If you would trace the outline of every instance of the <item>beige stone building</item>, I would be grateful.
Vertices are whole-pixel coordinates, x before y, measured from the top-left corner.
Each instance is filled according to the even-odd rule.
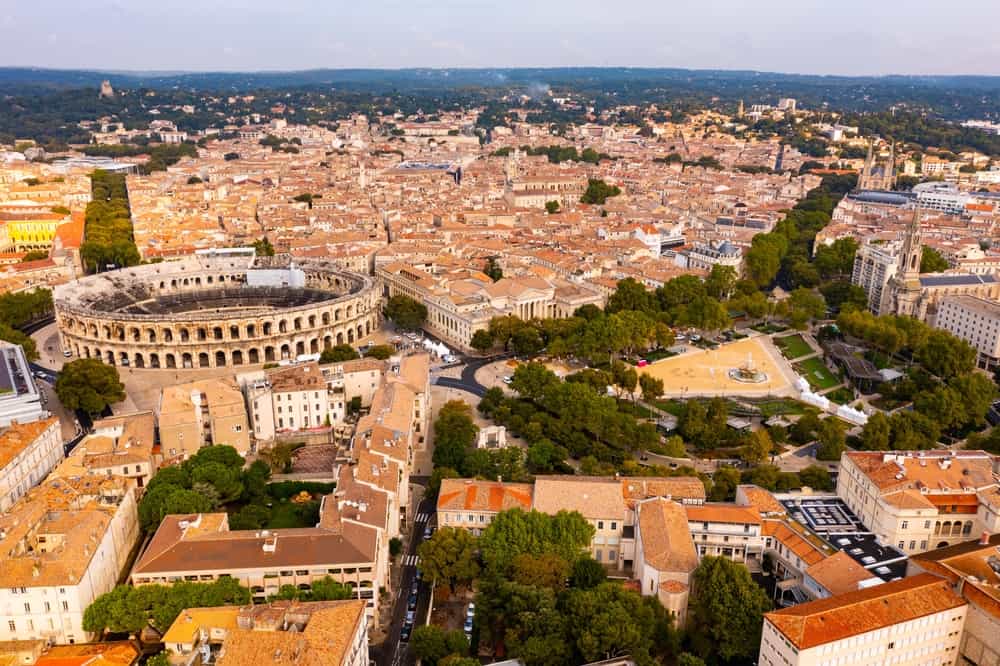
[[[470,479],[442,479],[437,502],[438,526],[463,528],[479,536],[500,512],[516,508],[526,511],[532,510],[533,484],[521,483],[509,483]]]
[[[688,527],[688,518],[682,505],[664,498],[653,498],[636,503],[637,516],[635,534],[635,556],[634,577],[639,582],[643,596],[655,596],[676,617],[678,626],[685,626],[693,573],[698,565],[699,558]]]
[[[966,540],[986,530],[996,531],[1000,524],[1000,497],[997,493],[997,480],[993,470],[993,457],[986,452],[937,450],[916,452],[848,452],[842,455],[836,493],[876,536],[880,543],[898,548],[905,553],[914,554]]]
[[[135,480],[137,488],[143,488],[156,472],[161,457],[154,452],[155,442],[155,418],[151,410],[99,419],[93,423],[93,431],[81,440],[53,472],[52,477],[76,477],[88,474],[103,476],[116,475]]]
[[[212,581],[224,576],[233,577],[250,589],[254,600],[261,601],[276,594],[282,585],[305,586],[328,576],[352,589],[359,599],[365,600],[370,617],[378,616],[378,587],[387,584],[387,572],[382,568],[379,554],[388,544],[381,540],[380,529],[367,524],[354,512],[346,510],[341,513],[333,503],[325,502],[318,527],[271,530],[230,530],[226,513],[166,516],[149,544],[132,569],[131,580],[134,585],[174,583],[180,581]]]
[[[113,588],[120,576],[139,535],[134,481],[117,476],[50,479],[31,491],[8,512],[0,517],[0,634],[0,640],[43,639],[59,644],[85,642],[96,638],[84,631],[82,624],[84,611],[97,597]]]
[[[758,662],[762,666],[834,666],[851,663],[868,664],[897,664],[901,666],[920,666],[926,664],[949,666],[957,663],[959,646],[967,611],[967,603],[954,593],[946,581],[933,575],[923,574],[881,585],[795,606],[766,614]]]
[[[234,378],[227,378],[209,379],[166,387],[162,390],[157,410],[162,454],[165,460],[193,455],[204,445],[232,445],[244,457],[251,449],[251,436],[243,395]]]
[[[753,506],[738,506],[731,504],[708,503],[701,505],[685,507],[689,530],[700,558],[706,556],[720,556],[742,563],[755,570],[759,567],[763,549],[762,520],[759,511]]]
[[[6,512],[33,487],[42,481],[45,477],[62,459],[64,454],[60,427],[58,418],[49,418],[44,420],[21,424],[15,422],[0,431],[0,513]]]
[[[241,607],[233,606],[185,609],[177,618],[162,638],[172,663],[178,666],[203,666],[210,663],[236,665],[260,663],[264,661],[300,664],[328,664],[332,666],[368,666],[368,619],[363,601],[323,601],[315,602],[277,601],[266,604]]]
[[[468,351],[473,334],[478,330],[487,329],[491,318],[512,315],[524,320],[570,317],[579,307],[588,304],[603,306],[604,298],[598,290],[560,278],[529,275],[502,278],[495,283],[479,270],[448,270],[432,267],[418,268],[404,263],[390,263],[378,268],[376,273],[383,283],[387,296],[406,295],[424,304],[429,311],[423,327],[446,344]]]

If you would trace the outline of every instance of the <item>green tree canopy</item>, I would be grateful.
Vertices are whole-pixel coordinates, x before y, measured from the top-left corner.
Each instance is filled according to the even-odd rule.
[[[418,554],[421,560],[421,569],[430,580],[435,580],[440,584],[448,584],[454,591],[455,585],[471,583],[479,574],[479,567],[476,554],[476,539],[465,529],[444,526],[439,529],[426,541],[418,546]]]
[[[753,581],[745,567],[727,558],[706,556],[701,561],[693,576],[693,586],[697,591],[689,606],[690,639],[695,653],[704,659],[730,661],[736,659],[752,659],[758,654],[764,613],[771,609],[771,602],[764,590]]]
[[[98,360],[85,358],[74,360],[64,365],[55,384],[55,391],[61,403],[67,408],[72,410],[81,409],[91,414],[98,414],[110,405],[124,400],[126,396],[123,383],[120,381],[117,369]]]

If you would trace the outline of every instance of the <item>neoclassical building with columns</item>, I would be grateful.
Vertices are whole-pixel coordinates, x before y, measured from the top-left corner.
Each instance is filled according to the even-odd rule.
[[[291,260],[290,256],[256,257],[249,247],[202,251],[175,261],[143,265],[94,275],[57,287],[54,293],[55,312],[63,348],[79,358],[96,358],[112,365],[161,369],[206,368],[255,365],[318,353],[337,344],[353,343],[372,333],[380,322],[380,295],[371,277],[345,271],[324,260]]]

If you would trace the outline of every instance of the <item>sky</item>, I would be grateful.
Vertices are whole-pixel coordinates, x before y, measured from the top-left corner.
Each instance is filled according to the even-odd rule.
[[[127,70],[244,71],[330,68],[632,66],[731,69],[842,75],[925,74],[1000,74],[1000,0],[836,0],[635,0],[621,3],[585,0],[203,0],[0,0],[0,66]]]

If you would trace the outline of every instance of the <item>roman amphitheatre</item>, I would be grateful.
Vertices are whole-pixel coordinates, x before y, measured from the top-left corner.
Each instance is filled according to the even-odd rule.
[[[354,343],[378,328],[380,295],[372,279],[321,260],[293,262],[288,256],[256,257],[251,249],[206,250],[177,261],[143,265],[94,275],[57,287],[53,297],[62,347],[76,358],[96,358],[113,365],[157,369],[216,368],[276,362],[318,353],[337,344]]]
[[[765,396],[794,395],[794,371],[766,337],[760,336],[745,339],[722,345],[713,350],[706,350],[689,348],[685,353],[656,362],[638,370],[643,373],[662,379],[664,383],[664,397],[728,396]]]

